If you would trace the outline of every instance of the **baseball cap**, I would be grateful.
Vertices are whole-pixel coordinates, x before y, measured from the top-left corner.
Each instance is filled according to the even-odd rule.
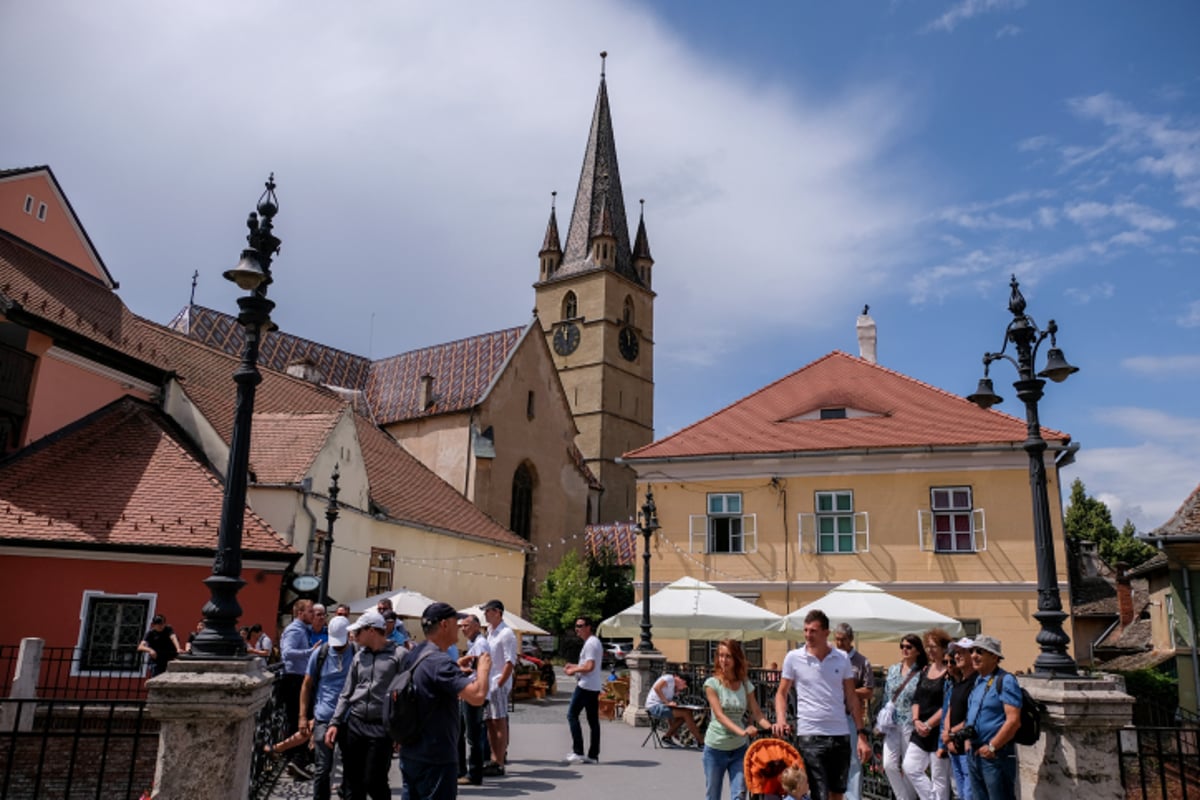
[[[467,615],[456,611],[453,607],[446,603],[442,602],[434,602],[425,608],[422,615],[421,624],[423,628],[429,628],[443,620],[452,618],[459,619],[465,619]]]
[[[482,606],[481,610],[486,611],[495,609],[504,612],[505,608],[503,603],[498,599],[493,599],[488,601]]]
[[[340,616],[335,616],[330,622],[327,627],[329,644],[333,647],[340,647],[345,646],[348,640],[348,634],[350,626],[350,622],[348,618]]]
[[[368,627],[382,630],[386,628],[386,624],[382,615],[377,610],[368,610],[362,614],[354,623],[350,625],[348,631],[357,631]]]
[[[964,651],[968,651],[975,645],[972,639],[968,637],[961,638],[961,639],[951,643],[947,649],[947,653],[953,653],[961,650]]]

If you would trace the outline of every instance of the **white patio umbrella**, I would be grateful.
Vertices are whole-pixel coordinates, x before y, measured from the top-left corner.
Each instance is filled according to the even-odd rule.
[[[380,600],[390,598],[392,602],[393,610],[398,616],[412,618],[419,618],[427,606],[436,601],[417,591],[403,588],[399,590],[389,591],[349,603],[352,614],[360,614],[368,610],[375,609]]]
[[[710,584],[685,576],[650,596],[650,613],[653,636],[674,639],[714,640],[728,638],[743,640],[767,636],[778,638],[783,634],[776,632],[782,619],[779,615],[723,592]],[[640,635],[643,605],[640,601],[623,611],[601,622],[598,631],[607,636],[635,636]]]
[[[782,617],[781,630],[797,634],[803,631],[805,617],[810,610],[819,609],[828,616],[831,626],[846,622],[854,629],[856,641],[898,641],[904,634],[919,633],[938,626],[954,637],[962,635],[963,628],[958,620],[899,597],[870,584],[856,580],[850,580],[836,587],[820,598]]]
[[[515,633],[542,636],[549,636],[549,632],[531,622],[524,619],[505,609],[503,613],[503,620]],[[485,615],[479,605],[459,609],[460,612],[475,615],[482,624],[486,626]]]

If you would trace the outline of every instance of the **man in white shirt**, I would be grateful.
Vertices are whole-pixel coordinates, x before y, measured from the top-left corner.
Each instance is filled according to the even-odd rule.
[[[665,673],[654,682],[647,696],[646,703],[646,710],[648,714],[661,722],[670,722],[667,730],[661,738],[663,743],[668,746],[679,746],[680,743],[673,738],[680,728],[687,725],[697,747],[703,747],[703,735],[698,726],[690,709],[678,708],[676,699],[687,687],[686,679],[671,673]]]
[[[503,620],[504,608],[502,601],[494,599],[484,604],[483,610],[489,629],[487,640],[491,655],[490,689],[485,714],[488,740],[493,760],[485,765],[483,775],[491,777],[504,776],[509,738],[508,709],[510,692],[513,684],[513,673],[517,660],[517,646],[515,634]]]
[[[797,748],[802,756],[813,800],[842,800],[847,787],[852,747],[850,724],[857,730],[857,746],[859,757],[864,761],[868,760],[871,752],[850,660],[846,654],[829,644],[829,618],[818,609],[806,614],[804,628],[805,646],[789,652],[785,657],[775,702],[776,721],[771,728],[776,736],[786,735],[790,730],[786,717],[788,695],[794,685],[796,690],[796,724]]]
[[[578,663],[565,665],[564,670],[567,675],[576,677],[577,684],[567,714],[573,749],[565,758],[570,763],[598,764],[600,748],[599,697],[602,685],[602,669],[603,645],[593,632],[593,623],[589,618],[581,616],[575,622],[575,634],[584,640]],[[582,729],[578,715],[586,710],[590,736],[588,751],[584,756]]]

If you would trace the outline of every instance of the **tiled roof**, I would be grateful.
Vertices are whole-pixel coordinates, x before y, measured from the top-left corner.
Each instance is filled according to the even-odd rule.
[[[1117,616],[1119,613],[1116,588],[1113,582],[1100,576],[1079,579],[1072,584],[1073,595],[1071,609],[1073,616]]]
[[[1200,535],[1200,487],[1199,485],[1184,502],[1171,519],[1152,533],[1156,536],[1193,535]]]
[[[359,415],[355,419],[360,444],[371,487],[371,499],[390,517],[402,522],[411,522],[440,531],[454,532],[492,543],[515,548],[527,549],[528,543],[492,519],[411,455],[390,436]]]
[[[362,390],[366,385],[370,363],[368,359],[278,330],[266,333],[261,343],[259,364],[284,373],[290,365],[305,361],[313,364],[322,376],[322,382],[333,386]],[[244,343],[244,332],[236,317],[197,304],[183,308],[167,326],[195,340],[236,355],[241,353]]]
[[[438,414],[462,411],[479,403],[530,324],[422,348],[372,362],[366,359],[281,331],[269,332],[264,338],[261,363],[281,372],[290,364],[306,358],[322,373],[322,384],[365,392],[365,410],[361,398],[353,398],[356,410],[365,411],[382,425]],[[242,351],[242,332],[235,316],[193,305],[181,311],[167,326],[192,339],[236,356]],[[431,375],[433,403],[427,407],[422,404],[422,378]]]
[[[605,524],[590,524],[585,527],[584,536],[585,553],[589,556],[598,556],[604,548],[610,548],[615,555],[617,564],[623,566],[631,566],[636,564],[640,531],[634,522],[617,522]]]
[[[1025,422],[1002,412],[983,410],[963,398],[865,360],[835,351],[721,410],[665,438],[624,455],[628,460],[799,452],[973,445],[998,443],[1019,444],[1027,438]],[[847,419],[819,419],[821,409],[847,409]],[[1068,435],[1043,427],[1046,440],[1069,441]]]
[[[465,410],[479,403],[530,324],[492,332],[408,352],[372,363],[366,393],[375,420],[382,425],[437,414]],[[427,408],[421,404],[421,380],[424,375],[432,376],[432,404]]]
[[[1175,658],[1176,654],[1173,650],[1149,650],[1142,652],[1123,655],[1096,665],[1094,669],[1107,672],[1125,672],[1136,671],[1156,667]]]
[[[1126,577],[1133,577],[1147,575],[1156,571],[1165,570],[1168,566],[1169,560],[1165,552],[1160,552],[1138,565],[1127,570]]]
[[[298,484],[308,472],[314,460],[327,441],[342,412],[324,412],[320,413],[281,413],[255,414],[253,418],[250,457],[250,468],[258,484]]]
[[[0,463],[0,540],[9,543],[54,544],[89,547],[150,548],[212,551],[215,547],[224,491],[216,475],[199,461],[165,414],[150,405],[128,397],[118,400]],[[292,556],[296,552],[253,511],[245,510],[242,548],[249,554]]]

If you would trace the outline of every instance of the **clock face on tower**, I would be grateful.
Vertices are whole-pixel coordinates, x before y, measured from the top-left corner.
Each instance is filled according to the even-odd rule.
[[[638,357],[639,341],[637,333],[629,326],[622,328],[619,334],[619,349],[622,356],[629,361],[633,361]]]
[[[556,328],[553,339],[553,346],[556,353],[562,356],[568,355],[574,352],[579,345],[581,336],[578,326],[570,322],[566,322]]]

